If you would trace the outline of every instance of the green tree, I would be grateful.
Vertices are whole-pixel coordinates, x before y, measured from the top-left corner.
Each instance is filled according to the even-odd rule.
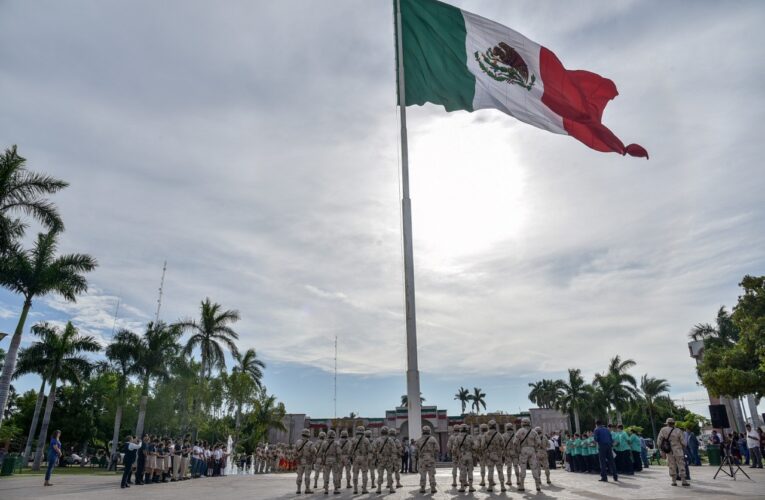
[[[74,302],[77,295],[87,291],[87,282],[83,274],[92,271],[98,263],[91,256],[83,254],[70,254],[56,257],[58,231],[53,230],[46,234],[39,234],[33,249],[25,251],[15,247],[0,257],[0,285],[23,296],[24,300],[21,314],[12,338],[0,380],[0,409],[4,409],[7,403],[11,379],[14,372],[20,343],[25,322],[32,305],[33,299],[53,293],[57,293],[67,300]],[[4,412],[0,412],[1,424]]]
[[[640,392],[643,402],[648,413],[651,424],[652,432],[652,436],[655,440],[657,437],[656,427],[654,417],[656,410],[656,398],[660,395],[669,391],[671,385],[664,379],[649,377],[646,373],[641,377],[640,386]]]
[[[15,145],[0,155],[0,255],[4,253],[14,246],[14,240],[22,235],[27,225],[15,215],[22,214],[32,217],[51,230],[63,230],[63,223],[54,204],[48,201],[44,196],[56,193],[69,185],[65,182],[49,176],[28,171],[25,166],[26,159],[18,155]]]
[[[33,326],[32,330],[41,340],[32,344],[28,349],[31,352],[40,351],[32,357],[46,360],[50,387],[37,444],[33,465],[33,470],[39,470],[53,408],[57,383],[69,381],[75,383],[81,382],[90,372],[92,365],[81,353],[88,352],[99,352],[101,348],[99,343],[91,336],[82,336],[69,321],[62,331],[54,326],[47,323],[40,323]]]
[[[213,368],[221,370],[225,369],[225,357],[221,344],[225,345],[234,356],[238,351],[235,341],[239,338],[237,333],[231,328],[230,324],[237,322],[240,318],[239,312],[235,310],[222,310],[222,305],[213,302],[207,297],[200,305],[200,317],[199,321],[188,319],[183,320],[178,323],[184,331],[189,329],[192,333],[185,346],[185,352],[189,354],[196,348],[200,348],[200,355],[205,376],[209,379]]]
[[[461,386],[455,395],[454,399],[460,401],[461,407],[461,414],[465,414],[467,406],[470,401],[470,391],[467,389]]]
[[[486,393],[482,392],[482,388],[474,387],[473,392],[469,397],[470,399],[472,408],[474,408],[476,413],[480,413],[481,406],[486,410],[486,403],[485,401]]]
[[[527,397],[541,408],[545,408],[550,409],[555,407],[557,402],[563,397],[563,381],[547,379],[543,379],[543,380],[533,383],[528,384],[532,389]]]
[[[555,407],[559,410],[564,412],[573,414],[576,433],[580,433],[580,412],[587,406],[588,400],[588,393],[586,389],[587,385],[582,377],[580,369],[568,369],[568,381],[559,381],[561,392],[555,403]]]
[[[122,329],[114,335],[113,341],[107,346],[105,353],[113,372],[117,377],[117,400],[110,453],[110,457],[115,456],[117,449],[127,388],[129,382],[130,376],[134,371],[134,366],[139,357],[141,344],[139,338],[133,333],[126,329]]]
[[[22,463],[26,466],[29,460],[36,430],[38,429],[39,417],[45,397],[45,388],[48,375],[48,365],[50,353],[43,349],[31,349],[27,348],[20,350],[17,365],[14,374],[14,378],[29,374],[36,374],[40,376],[41,380],[40,389],[38,393],[31,424],[30,425],[25,447],[22,457]]]
[[[238,353],[234,356],[238,364],[232,370],[232,374],[224,379],[227,395],[230,404],[229,411],[235,411],[235,431],[234,446],[238,443],[241,426],[243,407],[251,401],[256,390],[262,390],[262,379],[263,375],[262,370],[266,366],[257,356],[255,349],[249,348],[244,354]]]
[[[258,396],[255,401],[253,410],[249,415],[249,422],[251,427],[250,440],[254,443],[260,442],[264,439],[267,439],[268,433],[271,429],[286,430],[283,422],[286,412],[283,403],[277,402],[276,396],[268,395],[265,389],[259,391]]]
[[[603,393],[610,407],[615,411],[617,424],[622,424],[622,414],[635,399],[637,395],[636,381],[634,377],[628,373],[628,370],[636,365],[635,361],[630,359],[623,360],[617,355],[610,360],[609,366],[605,374],[596,374],[594,382]]]
[[[402,395],[401,398],[401,407],[407,407],[408,405],[408,395]],[[420,402],[421,404],[427,400],[420,394]]]
[[[132,370],[138,377],[141,383],[141,396],[135,434],[141,436],[143,432],[151,380],[163,380],[170,377],[171,360],[177,356],[180,351],[179,340],[181,336],[181,329],[179,325],[168,325],[160,320],[158,323],[150,322],[142,336],[127,331],[123,332],[125,342],[135,347],[135,359]]]

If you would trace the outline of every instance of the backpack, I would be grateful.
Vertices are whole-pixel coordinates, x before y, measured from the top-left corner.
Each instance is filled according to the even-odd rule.
[[[670,441],[670,437],[675,429],[676,428],[672,428],[670,432],[667,436],[667,437],[662,440],[660,444],[660,450],[665,453],[668,454],[672,452],[672,449]]]

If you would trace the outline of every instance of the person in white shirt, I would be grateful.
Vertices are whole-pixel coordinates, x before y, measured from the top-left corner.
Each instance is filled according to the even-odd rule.
[[[746,434],[747,446],[749,449],[751,460],[751,464],[750,468],[763,468],[759,434],[753,430],[750,424],[746,424]]]

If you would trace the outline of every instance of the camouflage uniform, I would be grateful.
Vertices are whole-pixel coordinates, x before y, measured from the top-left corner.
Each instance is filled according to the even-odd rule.
[[[419,461],[420,484],[420,492],[425,494],[426,480],[426,474],[429,478],[431,493],[436,493],[435,467],[437,456],[440,451],[440,446],[436,438],[432,436],[430,427],[424,426],[422,430],[423,435],[415,444],[420,462]]]
[[[459,492],[464,492],[467,486],[470,492],[474,492],[473,481],[473,454],[475,450],[475,444],[471,435],[470,435],[468,426],[464,424],[461,427],[461,434],[457,439],[455,450],[459,466],[460,476],[460,487]]]
[[[374,443],[372,440],[372,435],[371,430],[366,430],[363,435],[368,439],[370,444],[369,446],[368,463],[370,478],[370,484],[371,488],[375,488],[375,472],[377,465],[376,460],[376,456],[374,448]]]
[[[479,463],[480,467],[480,473],[481,479],[480,486],[485,486],[486,468],[485,464],[484,451],[481,443],[484,436],[488,430],[488,424],[480,424],[480,433],[477,429],[474,435],[474,439],[476,443],[476,452],[474,460]]]
[[[514,440],[515,430],[512,423],[505,424],[504,447],[504,459],[507,466],[507,485],[512,487],[512,472],[515,471],[516,480],[516,484],[520,486],[520,477],[518,464],[519,460],[518,454],[513,443]]]
[[[661,429],[657,438],[657,448],[661,450],[662,441],[668,440],[671,446],[671,452],[667,453],[661,452],[662,456],[666,456],[669,473],[674,487],[677,485],[676,478],[679,474],[683,486],[691,486],[687,480],[686,475],[684,455],[685,451],[685,445],[683,441],[683,431],[674,427],[675,422],[673,418],[668,418],[666,422],[666,426]]]
[[[346,488],[351,488],[351,459],[350,455],[351,451],[351,441],[349,440],[347,431],[343,430],[341,433],[341,437],[339,442],[340,456],[340,481],[342,484],[342,475],[345,474],[346,480]]]
[[[305,493],[311,493],[310,484],[311,469],[315,458],[316,450],[313,444],[310,440],[310,430],[305,428],[302,432],[302,438],[296,442],[296,449],[295,449],[297,465],[297,493],[300,494],[301,490],[301,484],[304,477],[305,479]]]
[[[353,474],[353,482],[354,494],[358,494],[358,486],[359,472],[361,472],[362,478],[362,494],[368,493],[367,487],[369,467],[369,457],[371,450],[371,445],[369,440],[365,436],[364,427],[360,426],[356,428],[356,436],[351,442],[351,455]]]
[[[452,486],[455,487],[457,486],[458,467],[458,462],[456,458],[456,451],[455,444],[459,435],[460,425],[454,425],[452,434],[448,438],[446,446],[447,446],[447,450],[452,460],[452,473],[453,481]]]
[[[520,475],[518,491],[525,491],[524,484],[527,467],[530,466],[532,470],[532,474],[535,481],[537,491],[541,491],[540,471],[536,453],[540,439],[538,435],[530,426],[530,420],[527,418],[522,418],[522,428],[517,431],[514,437],[514,445],[519,456],[519,465]]]
[[[378,479],[377,484],[377,493],[381,493],[382,482],[386,471],[388,472],[387,485],[391,493],[395,492],[393,485],[393,469],[396,465],[395,460],[397,456],[397,451],[394,440],[388,434],[388,428],[384,426],[381,429],[381,436],[375,442],[375,454],[377,462]]]
[[[329,479],[331,473],[332,475],[334,490],[336,494],[340,494],[340,452],[338,443],[335,439],[336,435],[334,430],[330,430],[327,435],[327,439],[323,442],[322,447],[319,451],[322,463],[324,491],[328,494],[329,484]]]
[[[504,441],[502,436],[497,430],[497,425],[495,421],[491,420],[488,425],[488,430],[482,437],[481,445],[483,461],[488,469],[488,476],[489,484],[488,491],[492,493],[494,486],[494,470],[496,469],[501,490],[506,491],[504,480],[504,475],[502,462],[502,458],[504,450]]]
[[[550,478],[550,473],[549,462],[547,453],[548,439],[543,433],[541,427],[537,427],[533,430],[540,436],[540,445],[537,450],[537,459],[540,465],[540,468],[545,470],[546,480],[547,484],[552,484]],[[541,470],[540,471],[540,481],[541,479]]]
[[[402,486],[400,479],[400,469],[402,461],[403,455],[403,446],[400,440],[396,438],[397,434],[397,429],[390,429],[389,432],[395,444],[396,450],[394,461],[394,467],[393,467],[396,483],[396,488],[401,488]]]
[[[315,447],[316,452],[314,456],[314,489],[318,488],[318,482],[323,462],[321,454],[324,452],[326,443],[326,433],[322,431],[319,434],[319,440]]]

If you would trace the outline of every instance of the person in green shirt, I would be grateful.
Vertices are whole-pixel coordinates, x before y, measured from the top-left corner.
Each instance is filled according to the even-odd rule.
[[[566,461],[569,465],[569,471],[574,472],[573,451],[573,445],[574,441],[572,436],[567,433],[565,443],[565,451]]]
[[[620,473],[628,475],[634,475],[631,451],[628,437],[624,429],[622,424],[618,424],[617,429],[617,439],[615,439],[615,444],[614,449],[617,455],[616,460],[618,469]]]
[[[573,464],[574,465],[573,470],[575,472],[581,472],[581,441],[579,433],[575,433],[574,436],[572,448]]]
[[[591,432],[586,433],[585,447],[587,451],[586,462],[587,468],[587,472],[591,473],[599,471],[598,456],[598,449]]]
[[[642,471],[641,450],[641,445],[639,436],[632,429],[627,430],[628,440],[630,449],[634,471],[638,472]]]

